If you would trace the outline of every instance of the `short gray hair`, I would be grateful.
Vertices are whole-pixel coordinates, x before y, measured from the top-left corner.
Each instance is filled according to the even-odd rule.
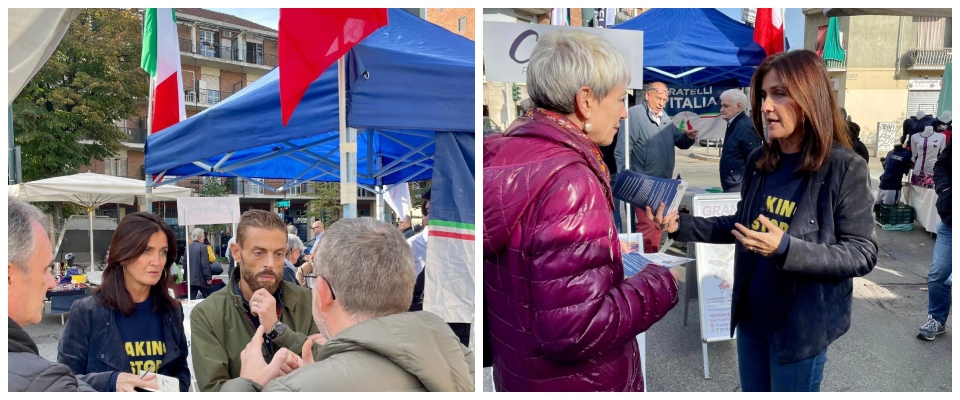
[[[204,235],[204,231],[203,229],[198,227],[198,228],[193,229],[193,230],[190,235],[191,240],[194,241],[198,241],[200,237]]]
[[[576,95],[581,86],[588,86],[592,91],[597,100],[601,100],[618,85],[627,86],[630,81],[631,73],[622,55],[605,39],[599,36],[579,30],[563,30],[545,34],[540,37],[530,58],[527,70],[527,90],[534,104],[545,109],[565,114],[571,114],[575,111]]]
[[[8,195],[8,262],[16,266],[25,274],[31,273],[27,262],[33,255],[36,245],[32,221],[39,223],[47,234],[52,231],[52,226],[43,212],[33,205],[26,203],[15,197]]]
[[[729,89],[723,92],[720,96],[721,101],[725,98],[729,99],[736,104],[740,104],[744,111],[746,110],[749,104],[748,100],[745,94],[742,90],[735,88]]]
[[[301,239],[295,234],[288,234],[286,247],[288,255],[292,250],[298,250],[303,251],[305,247]]]
[[[328,281],[345,312],[360,320],[371,319],[404,312],[409,309],[415,280],[412,250],[399,230],[387,223],[367,217],[343,219],[331,225],[326,231],[319,245],[315,272]]]

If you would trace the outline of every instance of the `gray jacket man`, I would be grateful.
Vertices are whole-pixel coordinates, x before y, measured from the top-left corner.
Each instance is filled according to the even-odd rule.
[[[663,110],[664,106],[668,99],[666,86],[658,81],[648,85],[646,99],[642,104],[632,107],[628,111],[629,122],[630,170],[653,177],[670,178],[675,166],[675,156],[674,147],[687,150],[696,142],[697,130],[681,131],[670,119]],[[615,151],[618,172],[625,170],[624,124],[621,124]]]
[[[53,259],[52,246],[47,233],[51,228],[46,218],[40,210],[13,197],[8,196],[8,392],[23,391],[96,391],[74,375],[66,365],[47,360],[40,356],[37,345],[23,329],[23,325],[38,324],[41,320],[46,292],[57,285],[49,270]]]

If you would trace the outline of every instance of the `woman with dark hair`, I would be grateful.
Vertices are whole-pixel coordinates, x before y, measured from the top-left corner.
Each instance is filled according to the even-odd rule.
[[[740,201],[735,215],[703,218],[673,212],[663,217],[662,205],[655,215],[648,207],[647,216],[679,241],[736,245],[731,337],[736,329],[740,380],[743,391],[819,391],[828,345],[848,331],[851,322],[852,278],[868,274],[878,261],[868,169],[863,159],[854,153],[822,60],[809,50],[798,50],[769,56],[756,70],[751,85],[754,126],[765,127],[762,146],[749,157]]]
[[[623,57],[605,38],[578,30],[544,34],[537,41],[527,68],[527,87],[534,106],[502,133],[484,139],[483,257],[485,314],[492,354],[493,378],[498,391],[643,391],[644,385],[637,337],[668,313],[678,302],[676,279],[667,268],[652,264],[633,276],[625,276],[622,257],[625,252],[615,228],[609,170],[604,163],[599,147],[611,144],[627,111],[624,105],[631,72]]]
[[[168,292],[171,280],[170,268],[177,255],[174,233],[161,218],[151,213],[137,212],[126,216],[117,227],[109,247],[110,259],[103,274],[102,284],[89,296],[74,303],[58,348],[58,362],[66,365],[86,382],[99,391],[133,391],[137,388],[157,388],[155,376],[151,375],[141,378],[145,373],[159,373],[179,380],[180,391],[188,391],[191,377],[187,362],[187,344],[183,323],[182,306]]]

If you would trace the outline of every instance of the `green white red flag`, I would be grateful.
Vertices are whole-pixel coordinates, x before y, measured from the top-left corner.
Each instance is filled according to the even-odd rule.
[[[778,8],[758,8],[756,13],[754,37],[754,41],[764,48],[766,55],[770,56],[785,50],[784,19],[784,9]]]
[[[148,106],[149,134],[153,134],[186,118],[180,57],[175,17],[175,11],[170,8],[147,8],[144,12],[144,28],[141,67],[151,75],[151,96]]]

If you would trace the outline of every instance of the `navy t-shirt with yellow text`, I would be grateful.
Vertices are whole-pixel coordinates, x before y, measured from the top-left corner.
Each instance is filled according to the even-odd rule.
[[[135,312],[129,316],[124,316],[117,311],[115,315],[116,323],[123,341],[123,347],[130,361],[128,369],[120,372],[128,372],[138,375],[145,371],[155,373],[159,371],[162,358],[167,351],[166,345],[163,340],[163,327],[161,314],[153,310],[154,303],[152,297],[148,297],[146,301],[135,304]]]
[[[802,158],[802,152],[782,155],[779,167],[764,176],[762,185],[758,191],[750,213],[750,224],[749,229],[760,232],[769,231],[757,218],[762,214],[783,231],[786,236],[804,190],[805,175],[796,172]],[[757,253],[750,252],[747,267],[753,269],[746,288],[746,296],[738,301],[743,317],[739,319],[741,323],[748,323],[762,332],[771,340],[777,329],[774,324],[776,311],[775,284],[776,262],[781,261],[787,250],[786,245],[789,239],[785,237],[781,244],[777,254],[771,257],[766,257]]]

